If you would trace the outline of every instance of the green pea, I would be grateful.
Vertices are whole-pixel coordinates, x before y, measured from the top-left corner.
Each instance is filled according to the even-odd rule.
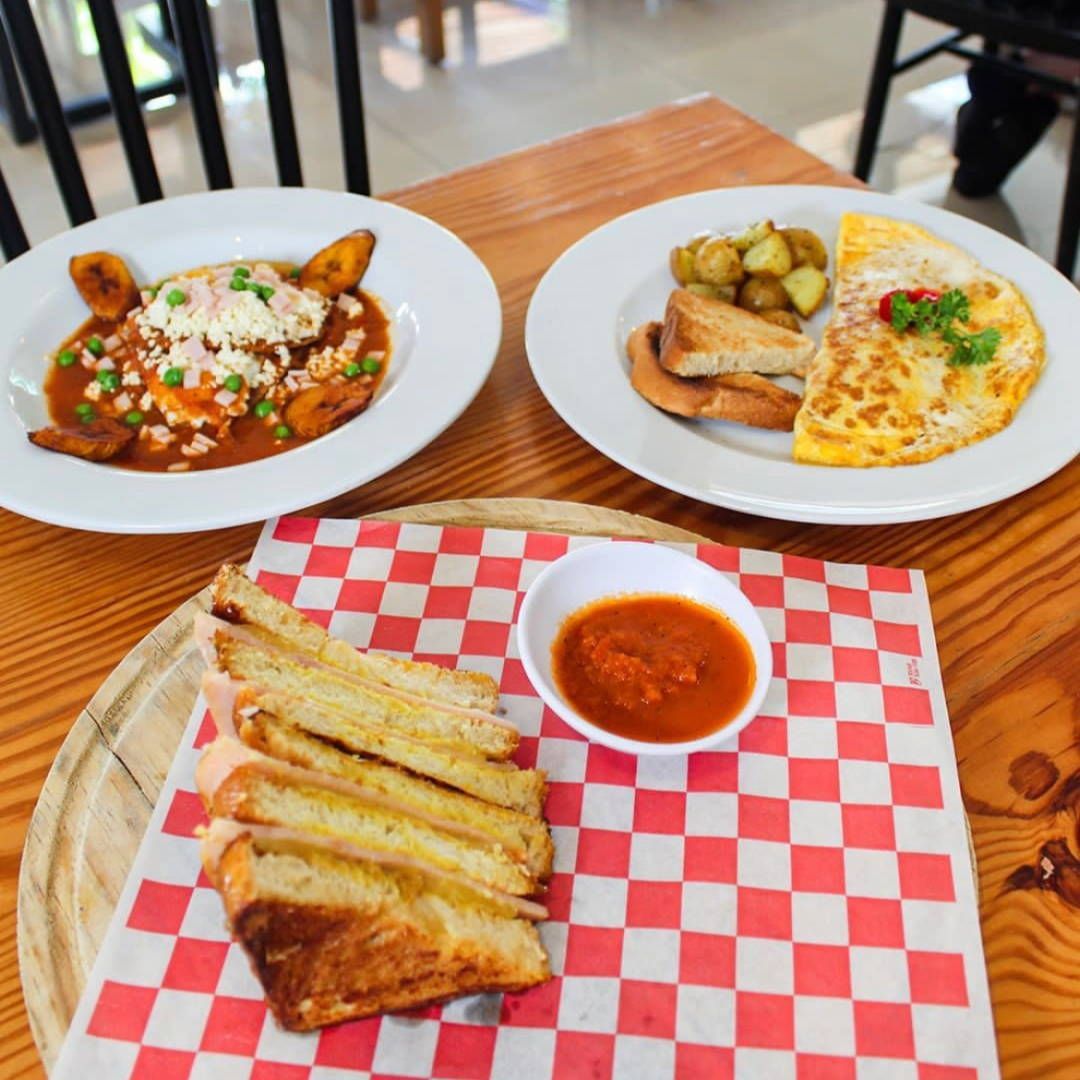
[[[380,360],[370,356],[363,359],[361,363],[361,367],[364,372],[368,374],[377,374],[381,369],[382,364]]]
[[[234,267],[233,272],[234,277],[243,278],[247,278],[250,276],[251,272],[250,268],[241,265]]]
[[[144,414],[138,410],[129,410],[124,417],[124,422],[131,426],[136,426],[142,423],[144,419]]]
[[[72,366],[76,361],[76,355],[71,349],[64,349],[57,355],[56,362],[60,367],[65,368]]]
[[[235,277],[230,281],[229,288],[235,291],[243,291],[247,290],[249,286],[247,281],[242,277]]]
[[[257,289],[258,294],[264,302],[268,301],[275,291],[273,287],[268,285],[262,284]]]
[[[174,307],[178,306],[186,301],[187,297],[183,290],[176,288],[172,288],[166,295],[166,302],[170,307]]]
[[[301,268],[298,266],[293,266],[289,272],[289,278],[295,280],[299,278],[301,274]]]
[[[277,424],[273,430],[273,435],[275,439],[285,439],[290,437],[292,433],[290,428],[284,424]]]
[[[229,392],[238,393],[243,389],[243,380],[241,376],[237,374],[229,374],[224,381],[224,386]]]
[[[89,338],[86,344],[86,348],[94,355],[99,357],[105,354],[105,347],[103,341],[98,336],[94,335]]]
[[[114,392],[120,388],[120,377],[113,371],[99,371],[96,375],[96,379],[101,386],[108,392]]]
[[[92,417],[94,413],[93,406],[87,402],[79,402],[74,408],[76,415],[83,419]]]
[[[258,418],[262,419],[270,415],[274,410],[274,406],[272,402],[264,399],[259,401],[254,407],[254,415]]]
[[[343,374],[348,378],[354,378],[361,373],[361,367],[359,363],[351,362],[343,369]]]
[[[152,300],[157,297],[159,290],[160,289],[156,286],[147,289],[148,294]]]
[[[184,373],[183,369],[176,367],[171,367],[166,370],[162,376],[162,380],[166,386],[173,387],[177,387],[182,384],[184,377]]]

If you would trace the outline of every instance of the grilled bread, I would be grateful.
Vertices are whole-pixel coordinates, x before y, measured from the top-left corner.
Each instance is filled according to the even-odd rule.
[[[361,652],[345,641],[331,637],[323,628],[249,579],[238,566],[227,564],[221,567],[212,584],[213,614],[229,622],[249,624],[269,632],[289,643],[294,648],[326,663],[378,683],[461,707],[494,713],[498,700],[498,686],[490,676],[480,673],[449,670],[433,664],[404,660],[374,652]]]
[[[514,753],[519,737],[515,727],[494,715],[417,696],[367,679],[290,649],[285,639],[201,615],[196,618],[196,633],[210,641],[216,666],[234,678],[254,682],[267,688],[303,697],[345,711],[359,719],[378,724],[405,735],[434,740],[455,746],[461,751],[504,761]]]
[[[661,325],[657,322],[645,324],[632,332],[626,346],[631,364],[631,382],[635,390],[650,403],[667,412],[686,417],[726,420],[776,430],[791,430],[802,399],[798,395],[757,374],[718,375],[700,378],[682,378],[661,367],[658,353]]]
[[[540,770],[518,769],[509,764],[488,761],[452,745],[401,735],[361,717],[295,696],[252,685],[227,683],[224,688],[207,681],[203,684],[218,728],[223,734],[238,734],[244,741],[263,749],[253,741],[259,728],[270,722],[302,732],[350,754],[379,759],[501,807],[539,818],[546,793],[546,775]]]
[[[412,1008],[470,992],[522,990],[550,978],[547,960],[532,921],[543,909],[515,902],[414,863],[377,860],[343,847],[339,853],[308,845],[304,837],[215,820],[202,841],[205,871],[222,895],[232,933],[247,951],[277,1021],[287,1029],[301,1031],[382,1012]]]
[[[486,836],[478,836],[458,823],[412,807],[392,797],[342,780],[278,761],[229,739],[219,739],[204,752],[196,771],[197,787],[210,815],[242,822],[289,827],[318,835],[339,838],[370,850],[411,855],[448,870],[456,870],[491,888],[517,895],[528,895],[536,891],[538,883],[526,869]]]
[[[659,347],[659,362],[665,370],[684,377],[731,375],[740,373],[787,374],[804,370],[816,352],[814,342],[806,335],[789,330],[735,305],[693,293],[685,289],[676,289],[669,296]]]
[[[456,824],[476,836],[487,838],[501,847],[541,882],[551,875],[553,850],[549,829],[541,819],[452,790],[391,765],[347,752],[267,713],[259,711],[240,720],[239,735],[245,744],[277,759],[351,782],[361,788],[393,798],[414,812],[424,813]]]

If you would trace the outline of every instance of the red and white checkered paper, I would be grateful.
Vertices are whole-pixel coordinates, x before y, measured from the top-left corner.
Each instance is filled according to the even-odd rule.
[[[155,1080],[356,1080],[407,1076],[507,1080],[622,1077],[973,1080],[999,1075],[961,799],[924,583],[920,572],[841,564],[716,545],[678,545],[728,575],[753,601],[773,641],[775,675],[760,716],[728,748],[679,758],[628,757],[583,740],[543,706],[525,677],[512,627],[525,590],[544,566],[573,547],[607,540],[509,531],[287,518],[267,524],[250,566],[261,583],[353,643],[492,674],[500,682],[503,706],[522,731],[519,764],[548,769],[552,787],[546,808],[558,853],[541,931],[555,978],[523,994],[477,996],[407,1015],[374,1018],[307,1035],[284,1033],[272,1021],[242,951],[229,941],[220,900],[200,870],[192,829],[204,819],[192,782],[196,760],[214,727],[198,701],[54,1073],[62,1077]]]

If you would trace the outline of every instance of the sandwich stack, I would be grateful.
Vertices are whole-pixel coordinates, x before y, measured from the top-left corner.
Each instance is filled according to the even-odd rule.
[[[535,899],[552,873],[551,833],[541,815],[546,786],[543,772],[509,762],[518,744],[518,731],[497,714],[498,685],[487,676],[356,650],[251,581],[235,566],[224,566],[213,584],[213,614],[200,617],[195,631],[208,663],[203,687],[219,733],[200,759],[195,780],[211,821],[201,838],[202,864],[224,903],[231,934],[246,950],[273,1014],[284,1028],[300,1031],[387,1011],[406,1009],[484,990],[521,990],[547,980],[551,972],[534,923],[548,913]]]

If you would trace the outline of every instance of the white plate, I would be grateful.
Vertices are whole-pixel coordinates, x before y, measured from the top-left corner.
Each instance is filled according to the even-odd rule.
[[[482,386],[494,361],[501,334],[501,311],[496,289],[484,265],[462,241],[430,220],[392,204],[355,195],[310,189],[242,189],[198,194],[147,204],[88,223],[39,245],[0,270],[6,348],[0,358],[0,383],[7,391],[0,408],[0,506],[60,526],[119,533],[174,533],[211,529],[259,520],[320,502],[380,476],[425,447],[462,413]],[[272,458],[232,467],[188,473],[145,473],[91,463],[31,446],[25,432],[49,423],[41,388],[48,367],[43,357],[89,315],[66,273],[71,254],[106,249],[123,255],[140,283],[200,265],[231,260],[265,258],[303,262],[326,243],[362,226],[377,234],[377,246],[362,286],[380,297],[390,318],[393,347],[390,369],[374,403],[365,413],[330,434]]]
[[[526,323],[526,346],[533,374],[552,406],[578,434],[621,465],[657,483],[707,503],[785,520],[843,524],[896,522],[933,518],[989,504],[1031,487],[1068,463],[1080,450],[1080,426],[1076,422],[1080,377],[1074,341],[1080,318],[1080,293],[1048,263],[1003,235],[947,211],[885,195],[839,188],[791,185],[721,189],[676,198],[628,214],[596,229],[562,255],[547,272],[531,300]],[[791,435],[753,429],[727,422],[684,420],[659,411],[640,398],[630,385],[624,346],[632,328],[661,317],[673,284],[668,267],[669,248],[704,229],[733,230],[764,217],[817,230],[833,253],[841,214],[848,210],[887,215],[921,224],[1016,283],[1028,298],[1047,337],[1047,365],[1013,423],[997,435],[927,463],[902,467],[861,469],[798,465],[791,460]],[[818,340],[829,313],[828,306],[809,323],[808,332]]]
[[[772,678],[772,648],[761,619],[748,598],[721,573],[694,557],[658,544],[631,542],[593,544],[570,552],[546,567],[531,584],[523,600],[516,628],[518,648],[528,678],[544,702],[584,737],[622,752],[646,755],[679,755],[704,750],[729,741],[753,720],[762,704]],[[754,684],[748,700],[738,714],[720,729],[698,739],[681,742],[647,742],[618,735],[590,722],[567,703],[558,689],[552,672],[551,647],[565,618],[586,605],[607,596],[637,593],[660,593],[687,597],[723,613],[742,633],[750,647],[755,663]]]

